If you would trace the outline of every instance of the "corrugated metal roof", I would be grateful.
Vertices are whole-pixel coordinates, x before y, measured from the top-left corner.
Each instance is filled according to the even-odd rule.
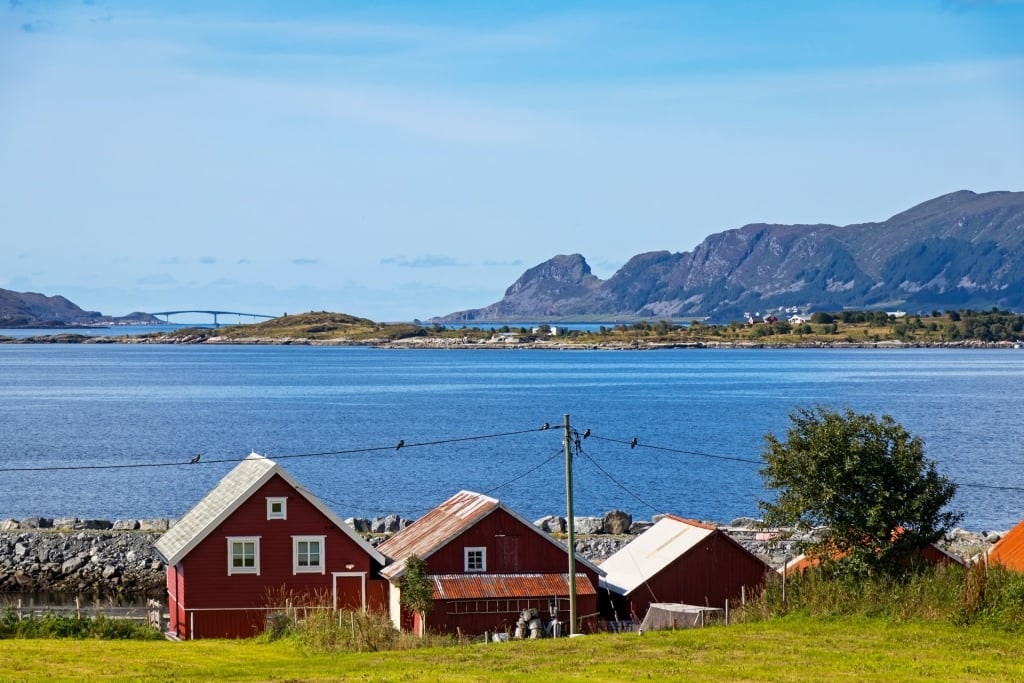
[[[300,494],[380,563],[385,564],[385,557],[347,525],[314,495],[303,487],[275,462],[257,453],[251,453],[228,473],[219,483],[156,542],[155,547],[169,565],[175,565],[256,491],[274,475],[280,476]]]
[[[669,515],[661,519],[631,542],[601,563],[601,568],[607,573],[601,583],[618,592],[628,594],[717,531],[713,526]]]
[[[990,564],[1000,564],[1009,569],[1016,571],[1024,571],[1024,520],[1014,527],[989,550],[988,557]]]
[[[401,531],[378,546],[378,550],[395,562],[383,572],[390,578],[401,573],[405,559],[414,554],[422,559],[426,559],[449,541],[473,526],[474,523],[499,507],[499,501],[488,496],[464,490],[449,498]]]
[[[470,491],[463,490],[446,500],[419,519],[378,546],[378,550],[392,560],[392,564],[384,568],[381,573],[386,579],[395,580],[403,574],[405,559],[414,554],[424,560],[485,517],[500,508],[545,540],[561,548],[563,552],[568,552],[568,548],[492,497]],[[577,560],[599,574],[603,574],[603,570],[576,553]]]
[[[445,574],[447,575],[429,575],[434,587],[434,600],[529,598],[560,597],[569,595],[569,574]],[[596,590],[587,576],[583,574],[576,574],[576,595],[596,595]]]

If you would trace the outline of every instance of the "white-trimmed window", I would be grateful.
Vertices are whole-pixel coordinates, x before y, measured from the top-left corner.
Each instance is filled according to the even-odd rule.
[[[293,536],[293,573],[325,573],[324,549],[326,536]]]
[[[260,574],[260,537],[227,537],[228,559],[228,575],[237,574]]]
[[[464,547],[464,567],[466,572],[486,572],[486,547]]]
[[[287,497],[267,497],[267,520],[280,519],[287,519]]]

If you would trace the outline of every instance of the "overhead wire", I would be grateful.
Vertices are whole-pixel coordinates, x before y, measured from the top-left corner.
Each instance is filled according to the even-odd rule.
[[[11,472],[31,472],[120,469],[165,467],[203,465],[221,463],[236,463],[245,459],[233,458],[207,459],[194,461],[194,455],[184,460],[153,463],[134,463],[25,467],[0,467],[0,473]],[[447,444],[451,443],[499,438],[540,431],[544,428],[533,428],[529,429],[491,434],[452,438],[418,443],[403,443],[402,448],[412,448]],[[275,460],[357,454],[380,451],[396,451],[396,446],[379,446],[343,450],[277,455],[272,456]]]
[[[194,455],[185,459],[161,462],[96,464],[54,465],[35,467],[0,467],[0,474],[22,472],[45,472],[134,469],[189,466],[240,462],[245,458],[205,458],[200,461],[194,461]],[[738,462],[762,466],[766,464],[763,460],[715,454],[689,449],[683,449],[641,442],[636,436],[629,439],[620,439],[592,434],[588,428],[582,437],[586,438],[640,448],[727,461]],[[399,448],[403,449],[433,446],[470,441],[494,439],[541,431],[559,431],[546,421],[540,427],[489,434],[435,440],[416,443],[406,443],[401,439]],[[275,460],[334,456],[397,450],[394,445],[317,452],[274,455]],[[1020,492],[1024,492],[1024,486],[999,485],[968,482],[954,482],[958,487]],[[582,436],[574,429],[573,443],[578,446]]]

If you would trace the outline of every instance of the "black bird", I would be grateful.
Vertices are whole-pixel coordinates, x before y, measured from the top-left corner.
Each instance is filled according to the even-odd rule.
[[[638,443],[638,439],[635,437],[633,437],[630,443],[630,445],[631,449],[636,447]]]
[[[396,446],[396,450],[400,450],[404,445],[404,440],[399,440],[399,441]]]
[[[591,433],[590,427],[584,430],[583,437],[584,439],[589,437]]]
[[[542,430],[546,430],[550,428],[550,426],[548,422],[544,422],[540,429]]]
[[[194,464],[199,463],[201,457],[201,453],[196,453],[198,454],[195,454],[191,457],[190,464]]]

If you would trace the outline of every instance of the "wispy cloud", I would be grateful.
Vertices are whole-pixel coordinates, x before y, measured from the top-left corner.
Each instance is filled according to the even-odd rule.
[[[523,265],[523,261],[520,259],[516,259],[512,260],[484,260],[483,265],[490,267],[519,267]]]
[[[214,257],[208,257],[203,257],[198,260],[202,264],[216,264],[218,260]]]
[[[387,257],[380,260],[381,265],[394,265],[399,267],[412,268],[438,268],[457,267],[461,265],[458,260],[450,256],[428,255],[423,255],[411,258],[403,257]]]
[[[138,278],[136,281],[136,285],[141,286],[158,286],[173,285],[177,283],[176,279],[169,274],[165,273],[161,273]]]
[[[305,258],[295,258],[297,259],[292,259],[291,263],[294,265],[314,265],[319,263],[319,259]]]

